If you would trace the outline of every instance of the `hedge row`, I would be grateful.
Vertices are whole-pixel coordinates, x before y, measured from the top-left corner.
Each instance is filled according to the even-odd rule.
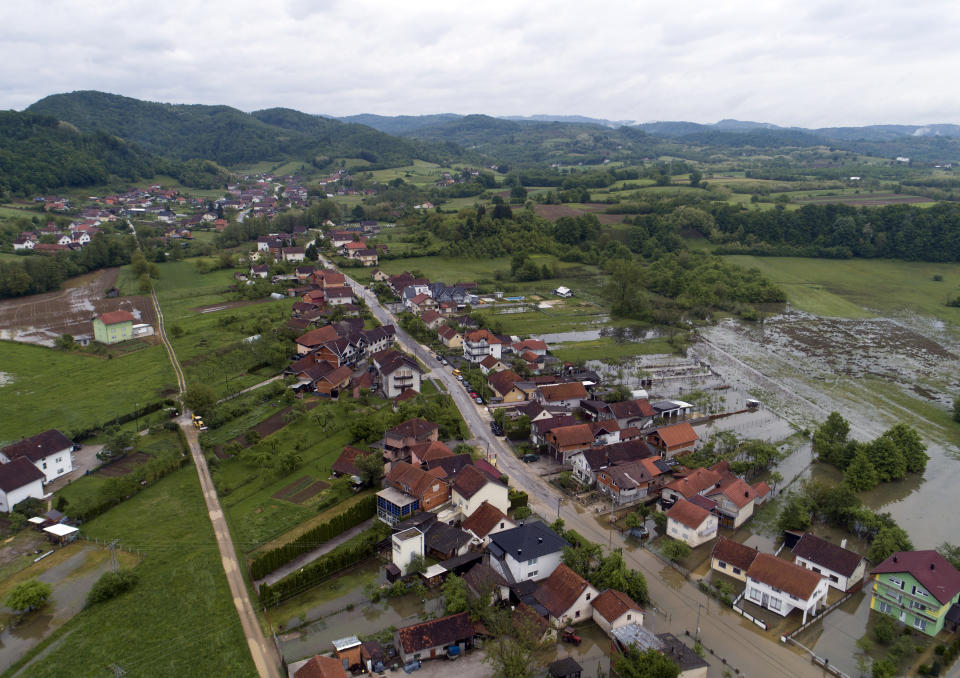
[[[65,434],[70,440],[77,441],[81,441],[91,437],[99,433],[112,426],[118,426],[153,413],[165,407],[174,406],[176,403],[172,400],[167,399],[146,404],[137,410],[116,417],[98,424],[93,425],[85,428],[67,431]]]
[[[378,521],[374,526],[364,532],[360,538],[341,545],[303,568],[271,585],[261,584],[259,591],[260,601],[267,606],[272,606],[309,589],[335,574],[376,554],[378,544],[390,535],[390,527]]]
[[[349,529],[376,515],[376,495],[371,495],[364,498],[346,511],[327,522],[316,526],[286,544],[262,553],[251,562],[250,567],[251,577],[256,580],[263,577],[307,552],[320,546]]]

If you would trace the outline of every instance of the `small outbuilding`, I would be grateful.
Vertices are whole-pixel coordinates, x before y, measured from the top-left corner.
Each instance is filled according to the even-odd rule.
[[[79,532],[78,528],[59,523],[44,528],[43,532],[47,534],[50,541],[54,544],[62,546],[74,541],[79,537]]]

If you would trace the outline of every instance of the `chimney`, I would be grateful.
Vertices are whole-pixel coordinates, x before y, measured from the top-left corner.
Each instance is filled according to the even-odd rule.
[[[517,549],[517,554],[518,556],[522,554],[522,549],[520,548]]]
[[[543,543],[543,539],[542,537],[538,537],[537,541],[539,542],[537,543]]]
[[[931,571],[935,569],[935,565],[932,561],[930,564],[930,569]]]
[[[894,563],[896,563],[898,562],[898,558],[895,554],[892,559]]]
[[[841,541],[840,547],[842,548],[846,548],[847,540],[847,538],[843,538]]]

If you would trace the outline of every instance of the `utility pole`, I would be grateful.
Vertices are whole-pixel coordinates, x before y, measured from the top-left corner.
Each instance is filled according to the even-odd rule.
[[[112,568],[113,572],[117,572],[119,568],[118,565],[118,559],[116,551],[116,548],[119,542],[119,539],[113,539],[108,545],[109,549],[110,548]]]

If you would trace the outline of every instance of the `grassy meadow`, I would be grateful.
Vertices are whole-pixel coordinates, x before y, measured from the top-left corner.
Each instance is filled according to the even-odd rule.
[[[947,307],[946,300],[960,295],[960,263],[934,263],[871,259],[836,260],[780,257],[761,257],[736,255],[723,258],[748,268],[756,268],[784,289],[790,303],[798,309],[822,316],[849,318],[862,318],[880,315],[925,315],[960,326],[960,309]],[[935,275],[942,276],[942,281],[933,280]]]
[[[81,612],[38,649],[45,648],[22,673],[33,678],[62,677],[67,666],[71,675],[95,676],[103,674],[106,666],[116,663],[132,676],[200,677],[214,675],[255,675],[255,671],[231,598],[214,535],[206,511],[195,469],[190,466],[174,473],[82,527],[84,535],[101,539],[118,539],[125,550],[140,550],[144,560],[135,568],[140,580],[132,591]]]

